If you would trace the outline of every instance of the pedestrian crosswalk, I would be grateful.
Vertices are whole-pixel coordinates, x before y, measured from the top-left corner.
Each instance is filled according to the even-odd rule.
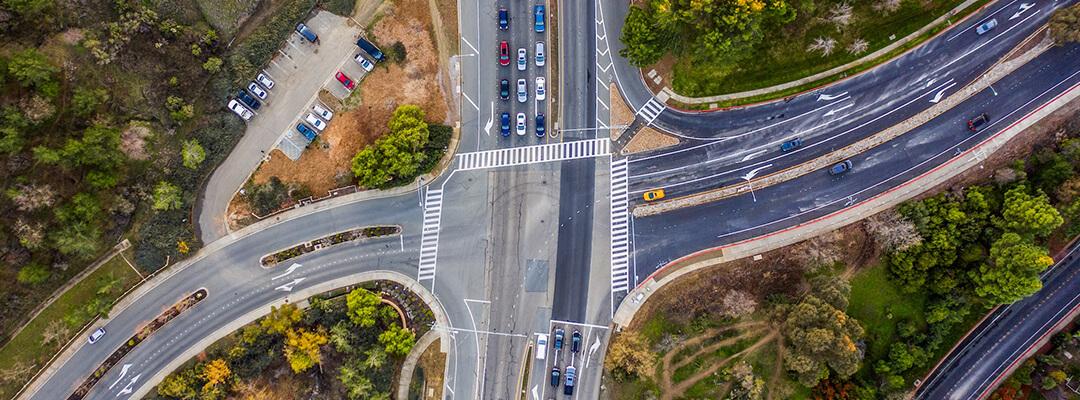
[[[616,159],[611,162],[610,185],[610,239],[611,250],[610,257],[612,293],[629,289],[629,251],[628,196],[628,185],[627,158]]]
[[[609,154],[610,148],[610,142],[608,138],[598,139],[580,140],[530,146],[508,148],[475,152],[461,153],[457,155],[457,170],[461,171],[529,164],[601,156]]]
[[[659,102],[654,98],[650,98],[637,113],[643,117],[646,121],[646,124],[650,124],[666,109],[665,105]]]
[[[429,188],[425,196],[420,253],[418,277],[418,281],[422,281],[426,279],[434,279],[435,276],[442,203],[442,189]]]

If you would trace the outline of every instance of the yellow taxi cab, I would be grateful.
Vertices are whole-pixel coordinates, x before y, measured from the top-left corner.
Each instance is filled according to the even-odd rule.
[[[653,201],[658,200],[664,198],[665,194],[664,189],[656,189],[645,192],[643,195],[644,201]]]

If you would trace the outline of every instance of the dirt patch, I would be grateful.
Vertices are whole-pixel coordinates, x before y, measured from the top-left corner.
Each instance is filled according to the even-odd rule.
[[[633,136],[622,151],[624,155],[645,151],[660,149],[678,144],[679,140],[676,137],[665,134],[651,127],[644,127]]]
[[[418,398],[424,400],[437,400],[442,398],[443,378],[445,370],[446,360],[446,354],[440,351],[440,339],[435,339],[420,357],[418,361],[418,366],[423,372],[423,385],[420,389],[420,395]]]
[[[400,63],[382,62],[358,84],[357,92],[362,101],[352,109],[344,112],[341,103],[320,97],[327,104],[339,104],[333,107],[337,113],[327,128],[295,162],[276,149],[252,176],[253,183],[262,184],[275,175],[285,183],[305,186],[318,197],[323,196],[330,190],[352,184],[351,159],[358,151],[388,131],[387,124],[394,110],[402,104],[417,104],[425,111],[427,122],[449,124],[446,84],[439,82],[446,77],[441,71],[438,53],[433,38],[429,0],[401,0],[392,4],[375,1],[367,1],[357,5],[358,12],[369,13],[377,9],[384,13],[382,19],[366,14],[377,20],[371,33],[385,49],[400,41],[406,49],[406,59]]]
[[[655,65],[640,69],[640,73],[646,84],[653,93],[659,93],[665,87],[671,86],[670,82],[672,81],[674,67],[678,60],[670,54],[666,54]],[[654,77],[659,77],[660,81],[656,82]]]
[[[126,129],[121,134],[121,141],[120,145],[122,152],[130,158],[138,160],[146,160],[149,156],[146,149],[146,140],[152,133],[149,124],[132,121]]]
[[[609,84],[609,112],[609,126],[629,126],[635,117],[635,113],[626,103],[622,97],[615,83]],[[612,141],[617,141],[625,128],[611,128],[610,135]]]

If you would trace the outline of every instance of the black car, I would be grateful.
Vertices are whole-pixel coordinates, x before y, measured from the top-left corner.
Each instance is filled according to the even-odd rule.
[[[545,133],[545,117],[543,113],[538,113],[535,118],[535,122],[536,128],[535,130],[537,137],[543,137]],[[574,333],[577,334],[577,332]]]
[[[500,82],[500,89],[499,96],[500,94],[500,99],[505,100],[509,100],[510,90],[509,81],[506,79],[502,79]]]
[[[967,121],[967,125],[969,130],[973,132],[978,132],[980,128],[988,122],[989,118],[986,113],[983,113]]]
[[[500,30],[508,30],[509,24],[509,20],[508,11],[504,8],[500,8],[498,11],[498,21]]]
[[[558,386],[560,381],[561,373],[560,369],[557,367],[553,367],[550,374],[550,382],[551,386],[556,387]]]
[[[236,98],[253,110],[257,110],[260,108],[261,104],[255,97],[249,94],[245,90],[241,89],[237,93]]]
[[[577,353],[579,351],[582,337],[579,331],[575,330],[572,335],[571,350],[573,353]]]
[[[384,60],[385,56],[383,52],[379,49],[371,42],[361,37],[356,42],[357,46],[369,54],[376,62],[380,62]]]

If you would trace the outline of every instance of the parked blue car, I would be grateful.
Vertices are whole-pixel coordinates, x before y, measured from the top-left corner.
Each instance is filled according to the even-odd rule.
[[[244,90],[240,89],[237,93],[236,98],[253,110],[257,110],[261,107],[261,103],[253,96],[249,94]]]
[[[315,140],[316,134],[313,129],[302,123],[298,123],[296,127],[297,131],[309,140]]]
[[[802,145],[802,140],[799,138],[795,138],[785,142],[781,146],[781,151],[786,152],[796,149]]]
[[[314,32],[303,23],[299,23],[296,27],[296,31],[304,38],[312,43],[318,43],[318,36]]]
[[[852,162],[849,160],[845,160],[831,167],[829,171],[830,174],[835,176],[837,175],[841,175],[851,170],[853,166]]]
[[[535,5],[534,9],[535,19],[534,28],[536,33],[541,33],[545,31],[545,5]]]
[[[510,133],[510,129],[511,119],[509,113],[505,112],[501,114],[501,134],[505,137],[509,137]]]

